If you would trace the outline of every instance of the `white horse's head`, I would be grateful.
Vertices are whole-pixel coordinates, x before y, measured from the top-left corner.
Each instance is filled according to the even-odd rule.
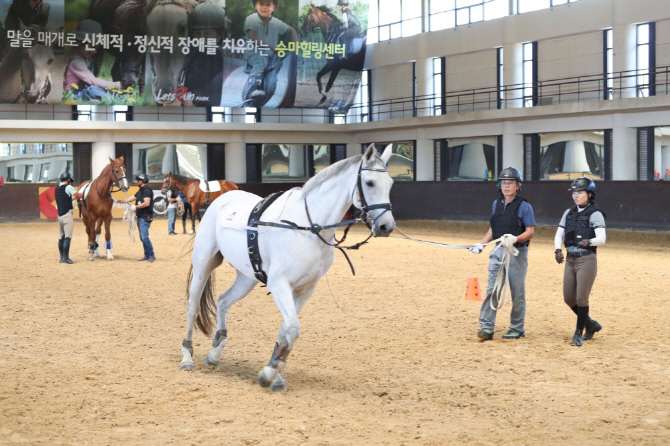
[[[388,237],[396,226],[390,204],[390,192],[393,182],[389,174],[387,164],[392,152],[392,145],[388,145],[380,157],[377,153],[373,143],[364,152],[360,167],[359,200],[355,205],[369,215],[369,221],[372,227],[373,236],[379,236]]]

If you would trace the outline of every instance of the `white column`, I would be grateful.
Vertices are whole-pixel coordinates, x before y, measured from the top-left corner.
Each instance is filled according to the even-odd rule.
[[[225,145],[225,175],[227,180],[237,183],[243,183],[247,182],[246,173],[247,168],[246,163],[246,144],[243,142],[227,142]]]
[[[517,169],[523,173],[524,169],[524,158],[523,135],[517,134],[503,134],[503,153],[502,168],[513,167]],[[493,177],[495,180],[500,172],[494,172]]]
[[[416,139],[416,168],[415,177],[417,181],[435,181],[434,174],[434,144],[433,140],[427,139]]]
[[[613,138],[613,166],[612,179],[617,181],[630,180],[637,180],[637,129],[623,126],[622,123],[625,122],[626,116],[620,115],[614,115]]]
[[[166,149],[163,160],[162,167],[162,171],[160,171],[164,174],[169,173],[178,173],[174,171],[176,151],[176,145],[172,144],[166,144]]]
[[[523,106],[521,98],[523,97],[522,83],[523,83],[523,43],[515,43],[513,44],[505,44],[503,47],[503,85],[517,89],[511,90],[506,92],[504,106],[506,108],[522,108]]]
[[[95,178],[100,174],[104,167],[108,165],[110,162],[109,158],[115,159],[115,142],[94,142],[92,145],[91,170],[93,179]]]
[[[417,100],[417,116],[432,116],[431,107],[433,104],[433,100],[425,97],[434,94],[432,81],[433,75],[432,62],[433,64],[433,58],[429,58],[427,59],[421,59],[416,61],[416,73],[417,97],[422,98]]]
[[[634,71],[637,65],[636,46],[636,36],[637,28],[635,24],[613,25],[612,30],[614,59],[613,60],[613,69],[615,73],[625,71],[630,71],[627,73],[622,73],[623,76],[629,76],[620,80],[615,77],[614,84],[614,99],[623,98],[636,97],[636,79]],[[616,89],[621,88],[621,90]]]
[[[302,177],[307,176],[305,170],[305,150],[303,145],[291,145],[289,153],[289,176],[294,177]]]

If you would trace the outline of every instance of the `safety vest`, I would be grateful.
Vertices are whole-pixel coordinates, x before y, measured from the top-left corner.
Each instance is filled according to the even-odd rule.
[[[590,226],[590,218],[593,213],[602,211],[590,202],[581,212],[578,212],[578,206],[575,206],[570,209],[566,217],[565,234],[564,244],[567,248],[571,246],[576,247],[579,242],[586,239],[591,239],[595,237],[595,229]],[[595,253],[597,249],[595,246],[590,246],[583,248],[579,248],[591,251]]]
[[[63,184],[55,189],[55,195],[58,212],[59,217],[64,215],[68,212],[73,209],[72,200],[71,198],[65,191],[67,184]]]
[[[519,215],[520,204],[527,200],[518,196],[505,206],[504,201],[502,198],[497,202],[495,211],[490,221],[493,239],[497,239],[506,234],[511,234],[517,236],[523,233],[527,229]],[[528,242],[517,242],[514,246],[528,246]]]

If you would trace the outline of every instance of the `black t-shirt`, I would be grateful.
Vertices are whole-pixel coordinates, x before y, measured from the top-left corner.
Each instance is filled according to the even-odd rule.
[[[150,204],[148,207],[136,209],[136,213],[138,218],[146,219],[148,217],[153,216],[153,190],[146,185],[145,184],[135,195],[137,205],[143,203],[145,198],[150,198]]]

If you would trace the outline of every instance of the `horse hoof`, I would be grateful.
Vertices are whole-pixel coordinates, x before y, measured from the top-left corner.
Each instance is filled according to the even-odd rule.
[[[265,387],[266,388],[270,386],[272,382],[272,381],[265,378],[262,372],[261,372],[258,377],[258,382],[261,387]]]
[[[114,257],[110,255],[108,257],[107,255],[107,260],[114,260]]]
[[[190,363],[181,363],[180,366],[180,370],[185,371],[193,371],[194,367],[192,362]]]
[[[95,259],[91,257],[90,257],[86,260],[90,261],[94,261]]]
[[[270,388],[273,392],[279,392],[284,391],[287,387],[285,383],[274,383],[276,384],[272,384]]]
[[[278,372],[277,370],[269,366],[265,366],[261,371],[258,376],[258,382],[260,386],[266,388],[270,386],[276,377]]]
[[[209,356],[206,356],[205,361],[206,365],[211,368],[216,368],[220,363],[220,361],[214,361],[210,360]]]

